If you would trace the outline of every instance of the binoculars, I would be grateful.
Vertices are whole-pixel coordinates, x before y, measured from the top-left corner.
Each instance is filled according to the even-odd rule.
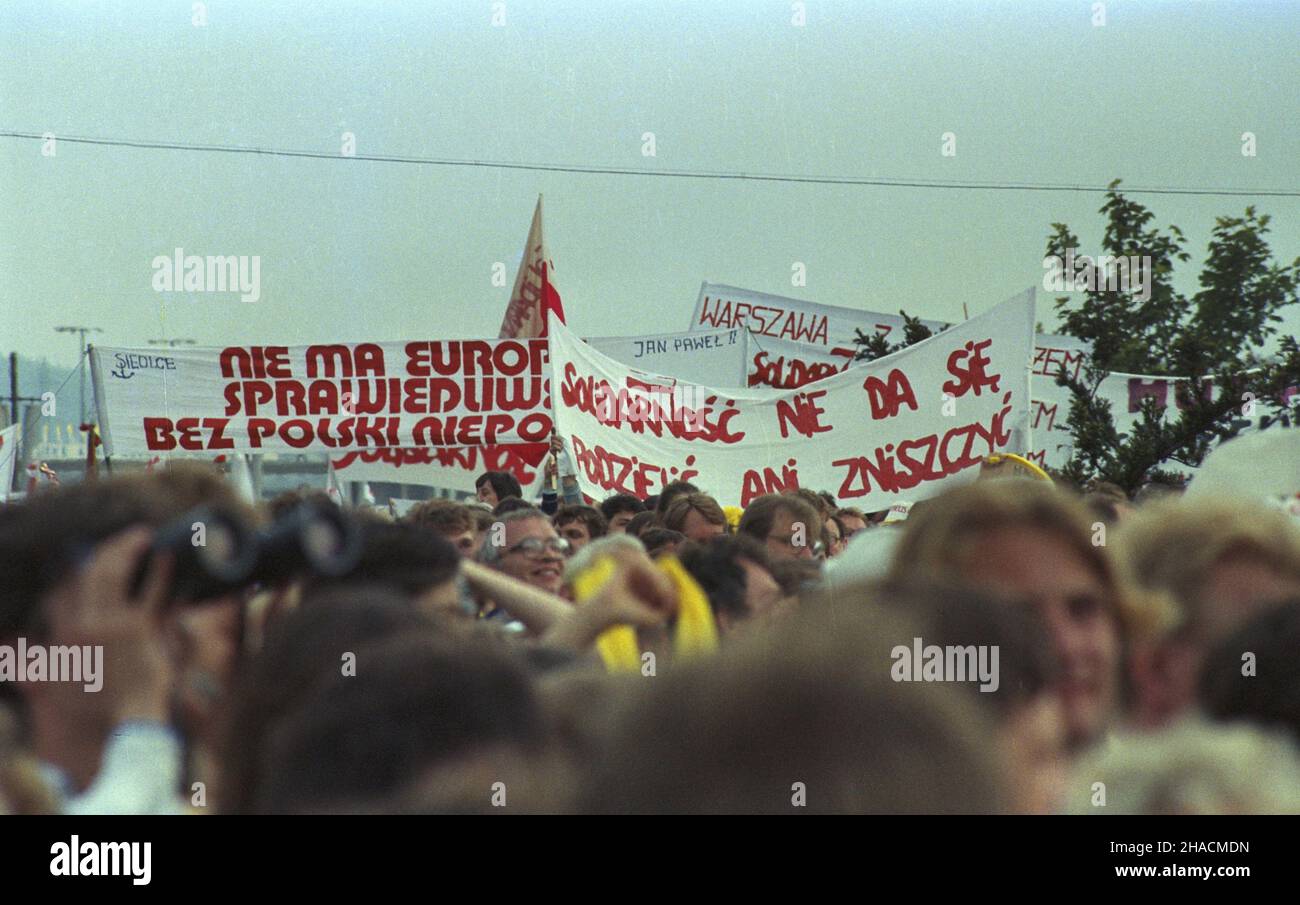
[[[231,513],[209,506],[199,506],[157,530],[150,553],[141,564],[134,586],[138,592],[153,557],[162,552],[172,555],[174,564],[168,599],[180,602],[195,602],[223,596],[255,584],[274,584],[306,575],[333,577],[344,575],[356,566],[362,551],[362,538],[358,524],[336,505],[303,502],[264,528],[257,529]]]

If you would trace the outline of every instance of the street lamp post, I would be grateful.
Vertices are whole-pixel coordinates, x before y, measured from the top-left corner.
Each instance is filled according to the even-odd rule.
[[[65,333],[78,333],[79,352],[80,382],[80,423],[86,423],[86,363],[85,358],[87,349],[86,338],[87,333],[100,333],[104,332],[101,328],[86,326],[60,326],[55,328],[56,332]]]

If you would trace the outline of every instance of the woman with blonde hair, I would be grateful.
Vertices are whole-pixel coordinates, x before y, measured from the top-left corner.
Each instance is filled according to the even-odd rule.
[[[1119,712],[1128,646],[1133,636],[1148,630],[1149,615],[1139,608],[1118,574],[1105,545],[1105,525],[1094,521],[1080,501],[1050,484],[1026,481],[991,481],[972,484],[939,497],[914,510],[895,549],[888,576],[893,581],[927,580],[955,583],[1035,608],[1046,627],[1060,667],[1058,685],[1070,748],[1077,750],[1099,741]]]

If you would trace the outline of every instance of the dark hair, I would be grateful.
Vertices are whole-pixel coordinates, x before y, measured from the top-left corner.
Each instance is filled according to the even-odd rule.
[[[363,521],[359,523],[363,540],[362,553],[356,565],[342,576],[312,578],[304,588],[305,603],[310,594],[329,588],[360,583],[385,587],[409,597],[418,597],[429,590],[455,578],[459,567],[460,555],[456,548],[440,534],[408,525],[377,521]]]
[[[600,511],[607,521],[612,521],[615,515],[625,512],[639,513],[646,510],[646,504],[636,497],[630,494],[615,494],[602,501],[600,505]]]
[[[674,530],[662,528],[648,528],[638,538],[646,549],[647,554],[653,557],[666,546],[673,544],[680,544],[687,539],[682,533]]]
[[[600,511],[593,507],[582,504],[567,504],[560,507],[552,518],[552,523],[557,530],[566,524],[576,521],[580,522],[586,527],[590,539],[594,540],[606,535],[608,530],[608,523]]]
[[[792,494],[768,494],[753,500],[746,508],[738,524],[738,532],[749,535],[757,540],[765,542],[771,533],[778,513],[789,512],[795,520],[803,522],[810,538],[821,536],[822,528],[821,519],[816,509],[800,496]],[[817,526],[815,534],[809,526]]]
[[[692,511],[697,512],[711,524],[727,526],[726,516],[721,507],[712,497],[702,493],[692,493],[679,496],[661,513],[665,527],[678,531],[683,530],[687,518]]]
[[[835,509],[835,505],[828,505],[822,495],[808,488],[797,488],[790,490],[783,491],[784,495],[796,496],[804,500],[818,513],[819,519],[827,515]]]
[[[71,575],[78,559],[89,548],[134,525],[159,528],[199,505],[208,505],[251,525],[255,513],[237,500],[229,484],[212,468],[191,463],[178,463],[163,471],[123,475],[42,492],[23,502],[0,506],[0,601],[0,639],[23,634],[32,640],[46,631],[41,602],[45,595]]]
[[[678,497],[685,494],[691,494],[700,492],[697,486],[687,481],[679,480],[667,483],[658,496],[655,506],[656,511],[662,514],[666,511],[671,503]]]
[[[499,646],[480,636],[438,636],[394,638],[357,650],[355,676],[336,674],[316,688],[299,712],[275,732],[262,760],[264,782],[254,805],[259,813],[295,813],[394,806],[395,798],[441,766],[503,747],[527,754],[539,750],[545,735],[542,713],[526,670]]]
[[[842,542],[847,540],[847,533],[845,525],[838,513],[832,513],[827,515],[823,523],[823,529],[826,521],[834,522],[839,532],[839,539]],[[828,535],[826,539],[828,546],[828,553],[831,539]]]
[[[678,557],[684,567],[696,580],[709,598],[710,605],[715,613],[724,613],[733,618],[743,618],[749,615],[746,599],[747,584],[746,573],[739,560],[745,559],[771,572],[769,557],[763,544],[746,535],[722,535],[711,539],[706,543],[690,543],[680,551]]]
[[[581,806],[588,812],[697,814],[818,812],[823,813],[991,813],[1003,809],[1005,789],[988,719],[966,693],[940,683],[895,683],[889,678],[890,644],[915,632],[900,616],[873,607],[813,620],[802,612],[784,623],[778,638],[760,632],[713,656],[676,664],[653,682],[637,682],[630,705],[615,715],[608,745],[580,785]]]
[[[824,576],[819,562],[813,559],[780,557],[771,559],[768,565],[768,570],[781,589],[782,595],[788,597],[800,595],[817,587]]]
[[[323,592],[310,601],[310,606],[291,611],[269,626],[264,645],[241,671],[230,699],[230,707],[220,734],[221,781],[218,794],[221,812],[247,814],[263,780],[259,763],[268,735],[325,678],[341,672],[341,656],[380,639],[400,634],[417,634],[435,631],[437,623],[417,612],[408,601],[384,588],[355,586]]]
[[[523,492],[519,481],[511,473],[500,471],[487,471],[478,477],[475,482],[476,490],[482,487],[484,483],[490,484],[499,502],[509,497],[522,497]]]
[[[633,517],[627,525],[625,530],[628,535],[639,538],[640,534],[653,527],[662,527],[662,520],[660,514],[653,510],[646,510]]]
[[[1248,720],[1262,727],[1286,730],[1295,743],[1300,743],[1300,659],[1295,654],[1300,648],[1300,599],[1293,599],[1250,620],[1212,649],[1205,659],[1199,682],[1198,697],[1206,714],[1217,720]],[[1243,655],[1248,652],[1254,655],[1255,673],[1243,675]]]
[[[536,510],[542,517],[546,517],[544,513],[531,503],[524,500],[517,496],[511,496],[499,500],[498,504],[494,508],[492,512],[494,517],[499,517],[513,511],[524,510]]]

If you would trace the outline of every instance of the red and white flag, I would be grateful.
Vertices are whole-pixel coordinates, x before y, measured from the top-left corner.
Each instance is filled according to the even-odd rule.
[[[548,336],[548,317],[553,315],[565,323],[565,318],[560,297],[553,283],[553,268],[543,234],[542,199],[539,195],[523,255],[498,338],[531,338]]]

